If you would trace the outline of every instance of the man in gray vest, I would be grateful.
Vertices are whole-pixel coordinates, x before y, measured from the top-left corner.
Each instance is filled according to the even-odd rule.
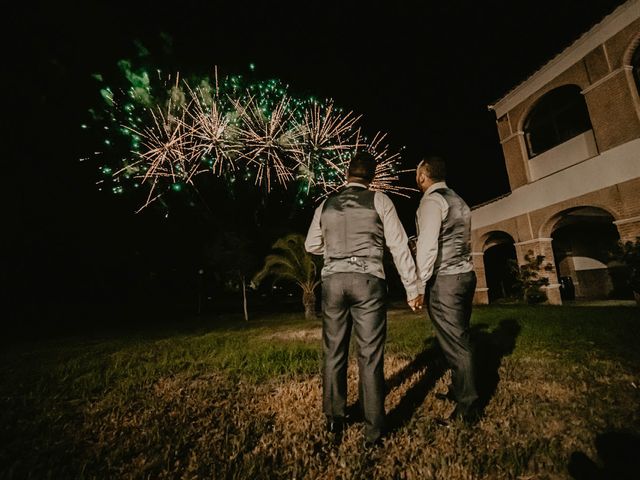
[[[329,432],[340,435],[344,427],[347,393],[347,370],[349,343],[352,326],[358,347],[359,397],[365,422],[365,447],[373,446],[380,440],[384,427],[384,347],[386,336],[386,297],[387,289],[383,264],[383,247],[385,243],[390,250],[406,291],[409,304],[414,311],[419,298],[416,286],[415,266],[408,247],[408,238],[400,222],[393,204],[385,194],[367,189],[375,174],[376,160],[370,153],[360,152],[350,162],[346,187],[326,199],[316,210],[304,245],[310,253],[324,256],[322,275],[323,341],[323,410],[327,418]]]
[[[421,294],[426,291],[426,304],[439,343],[452,370],[452,385],[446,397],[457,402],[452,418],[459,418],[465,421],[473,421],[477,415],[474,402],[478,398],[474,380],[474,368],[469,335],[469,325],[476,280],[471,257],[471,212],[464,200],[445,184],[445,162],[439,157],[430,157],[420,162],[416,170],[416,182],[423,194],[416,216],[417,230],[416,263],[419,281],[418,289]]]

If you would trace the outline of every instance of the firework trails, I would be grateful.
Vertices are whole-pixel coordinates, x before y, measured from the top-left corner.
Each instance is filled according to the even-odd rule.
[[[338,109],[331,100],[319,101],[314,98],[301,98],[288,94],[288,86],[277,80],[250,82],[241,76],[227,76],[219,83],[216,72],[213,86],[208,79],[185,80],[178,77],[163,83],[161,72],[157,72],[158,87],[153,87],[150,75],[145,71],[132,72],[129,62],[121,62],[120,66],[127,80],[121,88],[104,87],[101,91],[105,106],[99,111],[91,110],[98,131],[103,132],[104,151],[98,152],[104,164],[101,168],[103,178],[99,182],[102,189],[110,181],[113,193],[120,194],[129,186],[146,188],[147,192],[140,211],[169,192],[179,192],[186,186],[195,187],[198,177],[209,174],[233,183],[237,180],[250,182],[269,193],[274,188],[286,189],[295,186],[301,205],[306,199],[317,200],[345,185],[348,162],[357,151],[365,150],[373,154],[378,162],[372,189],[406,196],[411,189],[398,185],[400,153],[391,151],[385,140],[386,135],[377,133],[370,142],[362,134],[359,126],[360,116]],[[110,159],[115,159],[115,164],[108,164]]]

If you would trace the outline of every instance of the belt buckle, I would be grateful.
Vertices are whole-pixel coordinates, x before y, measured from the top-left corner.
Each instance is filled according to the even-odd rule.
[[[362,259],[356,256],[353,256],[348,258],[348,262],[353,265],[357,266],[365,271],[367,270],[367,266],[366,262]]]

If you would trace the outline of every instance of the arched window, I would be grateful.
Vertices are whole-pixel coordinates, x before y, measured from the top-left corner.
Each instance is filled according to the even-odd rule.
[[[531,111],[524,124],[524,131],[528,150],[529,158],[536,156],[592,128],[589,115],[585,101],[579,87],[572,85],[566,85],[551,91],[542,97]]]

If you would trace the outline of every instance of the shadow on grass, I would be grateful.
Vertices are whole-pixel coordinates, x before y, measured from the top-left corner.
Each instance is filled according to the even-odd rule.
[[[387,392],[401,385],[413,375],[426,368],[426,372],[415,385],[409,388],[396,407],[387,414],[387,435],[391,434],[407,424],[415,412],[424,401],[428,392],[432,390],[439,378],[443,376],[447,368],[447,363],[436,339],[431,337],[426,343],[425,349],[416,356],[414,360],[387,381]]]
[[[521,330],[520,324],[514,319],[504,319],[491,332],[487,331],[488,325],[484,324],[473,325],[470,329],[470,336],[473,347],[476,372],[476,386],[479,394],[478,407],[482,412],[494,395],[499,383],[499,368],[503,357],[512,353],[515,347],[517,337]],[[413,375],[425,369],[426,372],[415,385],[409,388],[396,407],[387,414],[387,432],[391,434],[407,424],[415,412],[424,401],[427,395],[434,387],[439,378],[443,376],[448,366],[443,354],[435,338],[429,338],[426,343],[424,350],[419,353],[411,363],[387,380],[386,384],[388,392],[401,385]],[[351,406],[351,414],[356,418],[362,418],[357,411],[358,404]]]
[[[640,470],[640,438],[637,434],[621,431],[612,431],[597,435],[595,441],[596,450],[600,461],[597,463],[590,459],[584,452],[573,452],[568,467],[571,477],[576,480],[601,480],[608,479],[622,480],[638,478]]]
[[[433,336],[425,341],[425,348],[406,366],[385,381],[385,389],[387,393],[401,385],[412,376],[428,367],[428,371],[417,384],[410,389],[395,409],[387,414],[387,425],[398,424],[398,428],[409,420],[413,412],[424,400],[425,396],[435,383],[446,371],[446,362],[436,340]],[[346,417],[350,424],[364,421],[359,399],[352,404],[347,406]]]
[[[510,355],[515,349],[516,340],[522,328],[516,319],[503,319],[492,331],[488,331],[488,325],[484,324],[471,325],[470,336],[474,351],[476,387],[478,395],[477,406],[482,412],[493,398],[500,380],[499,370],[503,357]]]

